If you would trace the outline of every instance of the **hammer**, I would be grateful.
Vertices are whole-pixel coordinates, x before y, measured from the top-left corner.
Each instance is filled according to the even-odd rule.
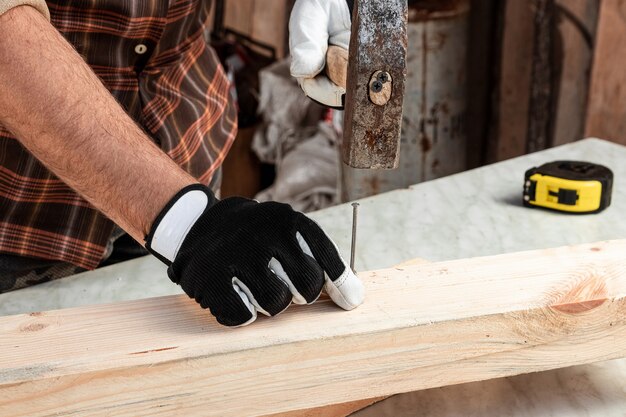
[[[400,138],[406,74],[407,24],[408,11],[407,0],[356,0],[353,11],[350,52],[332,45],[328,48],[326,73],[333,82],[346,90],[345,103],[343,149],[343,159],[346,164],[355,168],[372,169],[392,169],[397,168],[399,161]]]

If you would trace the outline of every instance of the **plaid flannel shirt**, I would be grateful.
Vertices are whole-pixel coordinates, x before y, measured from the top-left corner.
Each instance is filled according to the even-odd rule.
[[[205,24],[209,16],[210,1],[193,0],[51,0],[46,2],[51,22],[76,49],[129,114],[176,163],[203,183],[208,183],[224,159],[236,135],[236,109],[230,97],[229,82],[214,52],[204,39]],[[114,224],[56,177],[31,155],[10,132],[0,126],[0,253],[63,261],[88,269],[96,268],[102,258]]]

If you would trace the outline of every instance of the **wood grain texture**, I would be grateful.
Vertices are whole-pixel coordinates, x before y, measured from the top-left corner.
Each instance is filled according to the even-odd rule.
[[[380,397],[361,400],[345,403],[326,406],[318,407],[312,409],[292,411],[284,413],[274,414],[264,417],[346,417],[356,412],[388,398],[388,396]],[[430,261],[420,258],[415,258],[395,266],[398,267],[403,267],[427,264]]]
[[[224,17],[224,25],[237,31],[248,35],[252,35],[255,0],[225,0]]]
[[[584,138],[585,122],[587,107],[587,101],[591,75],[591,67],[593,55],[593,45],[598,17],[599,0],[556,0],[559,8],[558,31],[557,37],[559,44],[555,61],[560,64],[554,69],[558,74],[558,83],[555,87],[558,91],[554,120],[554,135],[552,139],[552,146],[565,144]]]
[[[250,198],[254,198],[261,189],[261,165],[257,156],[252,150],[252,142],[256,130],[256,126],[251,127],[239,127],[236,138],[222,165],[222,184],[220,190],[220,198],[225,198],[235,196]]]
[[[326,73],[330,80],[341,87],[346,88],[348,61],[348,51],[345,49],[334,45],[330,45],[327,52],[326,61]]]
[[[487,152],[487,162],[493,162],[500,161],[525,154],[528,123],[534,35],[534,15],[531,1],[521,1],[509,0],[500,3],[500,26],[501,37],[497,46],[496,57],[496,65],[498,69],[498,74],[496,78],[496,89],[493,106],[493,119],[489,137],[489,148]]]
[[[380,397],[380,398],[361,400],[341,404],[319,407],[311,409],[294,411],[270,415],[264,417],[346,417],[356,412],[372,405],[387,398],[388,397]]]
[[[537,152],[547,148],[551,141],[552,127],[552,110],[555,93],[553,82],[554,50],[554,26],[556,10],[555,0],[532,0],[532,6],[534,10],[533,50],[529,104],[529,111],[526,141],[526,153]]]
[[[626,53],[626,2],[621,0],[602,0],[596,38],[596,45],[593,62],[585,135],[600,137],[622,144],[626,144],[626,80],[626,71],[624,71],[624,57]]]
[[[557,368],[626,356],[626,240],[395,268],[360,274],[367,286],[366,304],[348,313],[340,310],[327,300],[305,307],[293,307],[276,319],[260,319],[250,328],[224,329],[186,297],[178,296],[4,317],[0,321],[0,415],[29,417],[59,415],[102,416],[257,416],[312,408],[415,390]]]
[[[272,45],[276,48],[277,58],[282,58],[288,55],[288,21],[291,10],[291,1],[287,0],[274,0],[270,1],[264,0],[255,0],[254,7],[252,14],[252,34],[253,38],[265,43]],[[237,2],[240,0],[230,0]]]
[[[274,47],[278,58],[282,58],[288,54],[287,42],[288,34],[288,21],[293,2],[292,0],[226,0],[225,5],[224,23],[226,28],[231,28],[239,32],[249,36],[255,40],[268,44]]]
[[[599,0],[555,0],[555,8],[539,7],[548,3],[542,0],[526,1],[509,0],[498,3],[499,30],[496,36],[495,89],[493,97],[486,161],[494,162],[522,155],[530,151],[571,142],[585,138],[585,124],[594,38],[597,24]],[[544,24],[539,24],[542,9],[553,14],[554,22],[543,19]]]

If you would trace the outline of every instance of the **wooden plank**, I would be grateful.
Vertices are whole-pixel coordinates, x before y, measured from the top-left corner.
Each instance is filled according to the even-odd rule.
[[[237,136],[222,165],[222,185],[220,191],[220,198],[225,198],[235,196],[239,196],[249,198],[254,198],[261,189],[261,164],[256,154],[252,151],[251,146],[256,129],[256,125],[252,127],[241,127],[238,129]]]
[[[263,319],[244,329],[223,329],[184,295],[5,317],[0,320],[0,415],[21,416],[77,415],[84,416],[156,416],[160,415],[211,416],[255,416],[306,409],[396,393],[569,366],[626,356],[626,240],[404,267],[361,273],[369,294],[364,305],[350,312],[342,312],[327,300],[306,307],[293,307],[276,319]]]
[[[472,1],[470,13],[468,56],[472,58],[467,60],[467,97],[471,97],[471,105],[467,105],[467,113],[464,119],[467,131],[467,144],[466,157],[468,169],[475,168],[483,165],[486,157],[484,153],[487,148],[491,106],[493,98],[492,84],[494,76],[494,30],[497,9],[496,5],[499,0],[483,0],[481,1]]]
[[[622,144],[626,144],[626,93],[626,71],[624,71],[624,57],[626,53],[626,2],[619,0],[605,0],[601,2],[592,73],[585,133],[588,136],[600,137]]]
[[[346,417],[356,412],[388,398],[390,398],[386,396],[380,397],[361,400],[345,403],[319,407],[313,409],[292,411],[284,413],[276,414],[267,417]],[[430,262],[421,258],[416,258],[397,265],[396,267],[402,267],[420,265],[428,263]]]
[[[530,151],[572,142],[585,137],[585,123],[592,57],[592,50],[597,22],[599,0],[555,0],[556,8],[542,7],[552,3],[539,0],[529,2],[508,0],[499,3],[500,13],[499,32],[496,36],[495,90],[486,157],[487,162],[494,162],[522,155]],[[534,13],[553,10],[557,30],[552,35],[550,19],[545,20],[545,25],[539,24],[542,16]],[[541,28],[549,36],[540,36],[535,26]],[[535,65],[535,73],[533,81],[533,61]],[[533,54],[534,43],[537,47]]]
[[[526,140],[526,153],[537,152],[547,148],[551,142],[552,124],[552,109],[554,93],[553,78],[554,52],[553,48],[554,44],[555,0],[533,0],[532,4],[534,9],[533,50],[528,121]]]
[[[247,35],[251,35],[253,24],[253,12],[255,4],[255,0],[225,0],[224,11],[224,26],[230,28]]]
[[[524,1],[508,0],[498,4],[501,8],[500,37],[495,38],[499,41],[496,53],[496,65],[499,69],[496,78],[496,89],[492,125],[490,129],[489,146],[487,150],[487,162],[493,162],[500,161],[525,154],[528,123],[533,50],[534,28],[534,16],[532,8],[532,2]]]
[[[256,0],[254,6],[252,17],[252,25],[251,36],[255,39],[275,47],[278,59],[288,55],[288,22],[291,9],[291,2],[287,0],[274,0],[270,1],[262,0]]]
[[[346,417],[352,414],[387,398],[388,397],[381,397],[379,398],[362,400],[346,403],[328,406],[318,407],[313,409],[293,411],[284,413],[274,414],[266,417]]]
[[[558,0],[559,14],[558,24],[559,34],[558,39],[560,43],[555,59],[559,64],[554,70],[558,73],[557,98],[554,120],[554,134],[551,145],[556,146],[579,140],[584,138],[585,122],[593,53],[593,45],[598,17],[599,0]]]
[[[262,0],[225,0],[225,8],[224,23],[225,27],[230,28],[249,36],[255,40],[273,46],[276,50],[277,58],[281,58],[287,55],[288,25],[289,16],[293,4],[293,0],[274,0],[270,1]]]

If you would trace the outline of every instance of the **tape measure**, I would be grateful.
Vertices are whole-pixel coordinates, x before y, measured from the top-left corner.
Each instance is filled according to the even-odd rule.
[[[587,162],[571,161],[554,161],[526,171],[523,197],[524,205],[528,207],[540,207],[564,212],[577,213],[597,213],[610,206],[613,180],[613,174],[611,170],[604,166]]]

